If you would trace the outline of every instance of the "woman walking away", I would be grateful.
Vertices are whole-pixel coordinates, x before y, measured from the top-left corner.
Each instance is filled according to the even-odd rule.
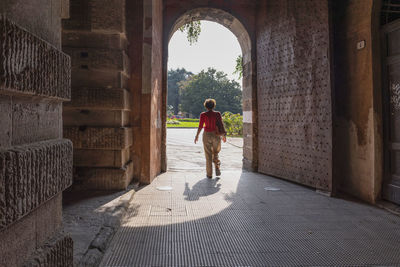
[[[199,135],[202,129],[204,124],[203,143],[206,161],[206,166],[207,178],[212,179],[212,161],[215,165],[216,176],[221,176],[220,165],[220,161],[218,155],[221,149],[221,135],[223,141],[226,142],[226,131],[225,131],[220,112],[213,111],[216,105],[216,101],[213,99],[206,99],[204,103],[204,107],[209,111],[201,113],[200,118],[198,129],[194,142],[197,143]]]

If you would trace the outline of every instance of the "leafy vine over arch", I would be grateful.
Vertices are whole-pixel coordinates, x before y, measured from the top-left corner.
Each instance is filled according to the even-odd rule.
[[[191,45],[197,42],[201,32],[201,21],[199,20],[193,20],[185,24],[179,28],[180,31],[186,33],[187,37],[187,39]]]

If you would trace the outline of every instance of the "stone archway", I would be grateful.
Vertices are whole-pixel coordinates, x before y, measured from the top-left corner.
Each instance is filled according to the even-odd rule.
[[[167,73],[168,49],[169,41],[174,33],[182,26],[190,21],[205,20],[212,21],[220,24],[227,28],[236,36],[241,47],[243,59],[243,78],[242,82],[243,92],[243,121],[244,125],[243,132],[244,141],[243,150],[243,168],[250,170],[257,171],[257,107],[255,82],[255,76],[254,49],[252,49],[252,40],[245,26],[233,15],[221,9],[206,7],[195,8],[188,11],[179,16],[170,27],[164,30],[164,40],[163,44],[164,48],[163,73],[163,103],[162,107],[163,113],[162,118],[163,124],[162,151],[162,170],[166,171],[167,167],[166,160],[166,123],[167,85],[166,81]]]

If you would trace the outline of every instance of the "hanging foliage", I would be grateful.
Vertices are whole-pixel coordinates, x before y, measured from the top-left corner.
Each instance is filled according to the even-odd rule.
[[[190,44],[191,45],[197,42],[200,34],[201,32],[201,22],[199,21],[192,21],[190,22],[185,24],[178,29],[182,32],[185,32],[187,36],[187,38]]]
[[[236,58],[236,62],[235,71],[234,70],[233,74],[238,75],[238,79],[241,79],[243,76],[243,59],[242,55],[240,55]]]

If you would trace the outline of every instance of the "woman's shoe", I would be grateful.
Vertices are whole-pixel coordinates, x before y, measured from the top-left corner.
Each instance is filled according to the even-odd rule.
[[[208,176],[207,174],[207,178],[210,179],[212,179],[212,176]]]
[[[216,168],[215,173],[216,171],[216,176],[220,176],[221,174],[221,172],[219,168]]]

